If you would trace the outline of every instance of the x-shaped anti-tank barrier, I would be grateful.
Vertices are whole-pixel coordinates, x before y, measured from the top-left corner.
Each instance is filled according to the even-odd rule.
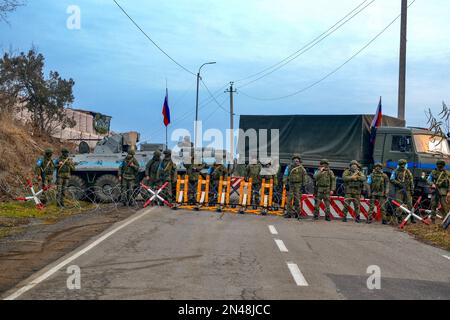
[[[41,200],[40,201],[40,196],[44,193],[50,190],[54,186],[48,185],[50,186],[44,186],[44,188],[36,192],[34,188],[33,184],[31,180],[27,180],[27,182],[26,187],[30,189],[31,195],[32,196],[18,197],[16,198],[16,202],[17,201],[27,202],[32,200],[36,203],[36,208],[42,211],[45,207]]]
[[[171,208],[173,207],[171,203],[162,197],[161,194],[163,190],[167,188],[169,184],[169,182],[165,182],[159,189],[155,191],[148,186],[141,182],[141,187],[145,190],[150,194],[150,198],[145,202],[144,207],[145,208],[151,205],[157,204],[158,201],[160,201],[166,205]]]

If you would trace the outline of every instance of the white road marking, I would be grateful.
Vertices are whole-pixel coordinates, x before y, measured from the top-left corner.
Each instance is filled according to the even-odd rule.
[[[153,211],[154,207],[136,216],[131,217],[126,220],[120,225],[116,228],[107,233],[83,249],[80,250],[60,263],[43,274],[30,282],[4,299],[5,300],[14,300],[40,283],[44,281],[64,267],[92,249],[119,231],[124,228]]]
[[[275,239],[275,241],[278,247],[281,252],[288,252],[288,250],[283,241],[278,239]]]
[[[297,264],[290,262],[287,263],[287,264],[290,271],[298,287],[299,286],[309,286],[309,285],[299,268]]]
[[[272,235],[278,235],[278,231],[276,229],[273,225],[270,225],[268,226],[270,231]]]
[[[443,255],[443,257],[449,260],[450,260],[450,256]]]

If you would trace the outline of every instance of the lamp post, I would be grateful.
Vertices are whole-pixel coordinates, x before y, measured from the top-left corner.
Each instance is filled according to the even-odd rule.
[[[209,63],[204,63],[199,69],[197,76],[197,84],[196,103],[196,115],[194,129],[194,139],[195,141],[194,148],[197,148],[198,144],[197,138],[198,134],[197,129],[199,105],[199,88],[201,77],[200,72],[201,74],[201,70],[205,65],[216,64],[216,62],[207,62]]]

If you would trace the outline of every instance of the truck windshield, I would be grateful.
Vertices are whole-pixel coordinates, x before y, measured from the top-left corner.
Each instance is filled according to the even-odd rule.
[[[426,153],[446,155],[446,156],[450,155],[449,145],[446,139],[441,137],[434,137],[430,135],[414,135],[414,139],[418,154],[419,153]]]

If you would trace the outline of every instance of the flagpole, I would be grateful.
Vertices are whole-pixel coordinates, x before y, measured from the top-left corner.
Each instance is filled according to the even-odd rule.
[[[166,126],[166,150],[168,150],[168,126]],[[166,96],[168,100],[168,82],[166,77]]]

